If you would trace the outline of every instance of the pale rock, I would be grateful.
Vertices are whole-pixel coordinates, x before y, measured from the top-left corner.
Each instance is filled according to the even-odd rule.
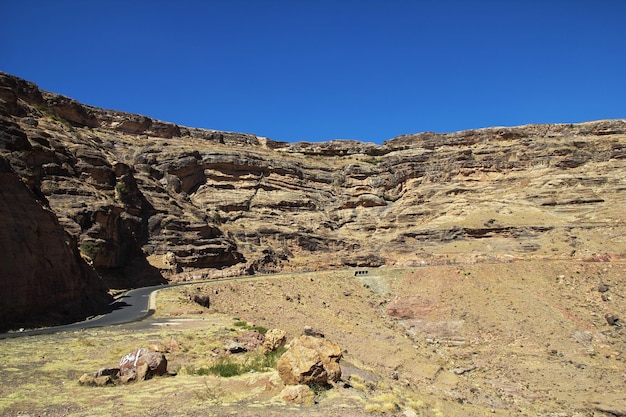
[[[273,351],[281,347],[285,344],[286,340],[286,331],[279,329],[269,329],[265,334],[265,338],[263,344],[263,352],[266,353]]]
[[[281,378],[286,385],[311,384],[325,385],[339,380],[341,376],[341,369],[339,363],[342,353],[340,346],[326,339],[308,336],[301,336],[290,342],[288,350],[282,355],[277,364],[277,368]]]
[[[284,388],[279,395],[282,400],[286,402],[302,405],[312,405],[314,402],[315,395],[313,391],[306,385],[289,385]]]

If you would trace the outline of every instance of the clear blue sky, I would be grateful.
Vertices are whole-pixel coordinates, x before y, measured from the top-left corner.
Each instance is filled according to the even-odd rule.
[[[250,133],[285,141],[347,139],[381,142],[401,134],[426,131],[445,132],[484,127],[541,123],[574,122],[626,117],[626,0],[333,0],[107,1],[29,0],[0,1],[0,70],[33,81],[43,89],[66,95],[90,105],[142,114],[181,125]]]

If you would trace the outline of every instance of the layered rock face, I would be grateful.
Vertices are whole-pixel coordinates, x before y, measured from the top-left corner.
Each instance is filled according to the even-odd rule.
[[[111,301],[106,292],[106,287],[93,270],[81,259],[75,243],[59,224],[54,213],[44,207],[37,198],[11,169],[6,160],[0,157],[0,250],[2,257],[0,264],[0,330],[5,330],[34,322],[47,324],[72,321],[100,311]]]
[[[253,135],[188,128],[140,116],[90,107],[61,96],[41,91],[33,84],[5,74],[0,77],[2,154],[32,193],[46,200],[61,226],[77,241],[83,255],[111,286],[125,287],[155,282],[177,271],[192,277],[247,273],[393,265],[413,265],[506,260],[528,257],[606,259],[624,256],[626,243],[626,174],[626,120],[617,120],[568,125],[533,125],[511,128],[492,128],[447,134],[422,133],[390,139],[380,146],[356,141],[332,141],[324,143],[282,143]]]

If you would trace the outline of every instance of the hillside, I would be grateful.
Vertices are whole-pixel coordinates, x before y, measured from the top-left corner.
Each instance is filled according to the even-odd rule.
[[[14,244],[9,232],[14,218],[40,211],[55,214],[54,227],[63,232],[69,248],[43,263],[54,266],[70,262],[78,270],[82,287],[120,289],[174,280],[283,271],[310,271],[357,267],[398,267],[553,259],[611,261],[626,257],[626,120],[610,120],[571,125],[532,125],[508,128],[491,128],[445,134],[424,133],[397,137],[378,145],[353,141],[334,141],[322,143],[282,143],[254,135],[189,128],[143,116],[95,108],[40,89],[33,83],[0,73],[0,157],[7,172],[19,178],[36,209],[22,207],[4,179],[1,185],[5,203],[2,207],[3,252],[7,254],[0,266],[2,281],[2,318],[13,312],[5,326],[33,313],[31,302],[16,310],[8,298],[25,297],[40,286],[41,278],[24,286],[23,247]],[[36,233],[27,236],[31,257],[42,257],[59,241]],[[68,299],[51,294],[46,310],[61,310]],[[51,287],[67,285],[69,277],[60,273]],[[43,266],[37,277],[48,276]],[[74,291],[75,301],[85,295]]]

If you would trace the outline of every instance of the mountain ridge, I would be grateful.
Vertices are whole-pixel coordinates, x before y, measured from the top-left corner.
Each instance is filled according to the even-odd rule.
[[[436,265],[454,263],[503,262],[530,258],[595,260],[624,259],[626,251],[625,201],[626,119],[567,124],[494,127],[443,134],[425,132],[399,136],[380,145],[352,140],[288,143],[248,134],[185,127],[143,116],[82,105],[73,99],[40,90],[35,84],[7,74],[0,74],[0,155],[44,207],[55,213],[60,228],[72,238],[82,257],[109,288],[118,289],[177,280],[231,275],[360,267]]]

